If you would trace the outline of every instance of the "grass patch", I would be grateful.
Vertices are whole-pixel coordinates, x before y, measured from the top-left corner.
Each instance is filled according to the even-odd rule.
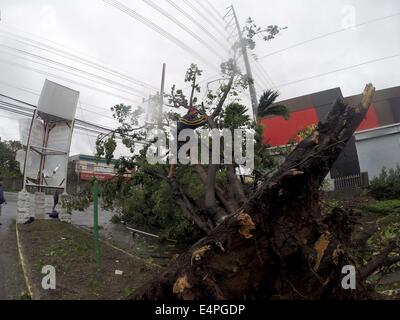
[[[356,210],[360,215],[359,223],[353,235],[353,241],[357,244],[354,248],[354,253],[356,258],[361,266],[375,257],[382,252],[389,242],[400,238],[400,198],[391,200],[377,201],[371,204],[365,205],[361,204]],[[396,294],[400,287],[400,272],[399,274],[400,263],[389,266],[383,266],[374,274],[369,277],[368,281],[375,286],[377,291],[386,295],[391,296]],[[396,251],[392,251],[391,256],[397,256]],[[380,279],[387,279],[386,283],[382,283]]]
[[[361,209],[367,212],[380,214],[383,215],[390,214],[398,212],[400,212],[400,199],[394,199],[392,200],[378,201],[375,203],[367,206],[363,206]]]
[[[20,240],[32,283],[39,291],[42,299],[124,299],[138,287],[150,279],[159,269],[141,259],[130,256],[103,243],[100,244],[101,264],[99,269],[95,261],[93,236],[69,224],[53,220],[38,220],[31,224],[19,226]],[[56,270],[56,290],[43,290],[41,286],[42,279],[45,275],[41,273],[44,265],[53,265]],[[115,275],[115,270],[123,270],[123,275]]]

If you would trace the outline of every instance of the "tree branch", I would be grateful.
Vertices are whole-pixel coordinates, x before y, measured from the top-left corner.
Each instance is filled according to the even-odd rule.
[[[227,97],[232,87],[234,79],[236,75],[235,71],[231,76],[229,80],[228,84],[224,91],[224,93],[219,102],[216,108],[213,112],[209,119],[212,122],[214,122],[214,120],[220,113]]]
[[[192,84],[192,88],[189,102],[189,106],[192,106],[193,104],[193,98],[195,90],[196,84],[196,76],[195,74],[193,80]]]
[[[388,256],[391,252],[393,249],[397,247],[396,241],[391,241],[382,251],[382,252],[368,263],[360,270],[359,275],[361,280],[364,280],[382,266],[387,264],[389,261]]]
[[[233,214],[236,210],[238,206],[235,200],[233,199],[232,198],[232,203],[225,197],[225,193],[223,189],[221,189],[216,183],[215,188],[215,193],[217,197],[218,200],[229,214]],[[201,165],[195,165],[194,167],[200,178],[205,186],[206,186],[207,182],[207,174],[204,169]]]

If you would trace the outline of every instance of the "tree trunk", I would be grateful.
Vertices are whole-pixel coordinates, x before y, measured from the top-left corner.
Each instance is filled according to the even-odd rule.
[[[229,185],[232,189],[233,194],[240,204],[243,205],[246,201],[247,200],[241,184],[239,180],[239,178],[236,173],[236,169],[235,164],[230,164],[228,165],[227,166],[227,173],[229,184]]]
[[[364,117],[371,102],[375,89],[369,84],[365,89],[361,103],[355,107],[349,107],[340,100],[336,100],[326,121],[319,123],[315,132],[309,137],[301,142],[272,177],[264,180],[258,189],[240,210],[227,218],[204,238],[179,257],[164,271],[152,281],[141,288],[131,297],[135,299],[336,299],[365,298],[369,293],[361,283],[357,283],[357,290],[344,290],[341,285],[343,265],[353,264],[346,251],[354,222],[351,212],[338,209],[334,209],[331,214],[325,216],[321,213],[319,201],[319,187],[333,164]]]

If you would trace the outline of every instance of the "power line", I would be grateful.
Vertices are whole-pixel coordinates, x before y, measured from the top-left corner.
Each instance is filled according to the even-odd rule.
[[[31,118],[33,114],[33,112],[27,112],[19,111],[19,110],[15,108],[11,108],[6,106],[1,102],[0,103],[0,109],[10,113],[18,114],[23,116]],[[98,130],[93,129],[85,127],[81,125],[79,125],[79,120],[77,118],[78,124],[78,125],[75,125],[75,129],[80,130],[86,131],[98,134],[102,134],[105,131],[107,132],[109,130],[100,131]],[[19,120],[14,118],[13,118],[15,120]]]
[[[2,114],[1,116],[0,114],[0,118],[6,118],[12,120],[13,120],[17,121],[21,118],[17,116],[16,117],[12,117]],[[13,112],[6,111],[6,112],[13,113]],[[10,126],[13,127],[13,125]],[[1,106],[0,108],[1,110]]]
[[[93,146],[88,133],[86,130],[86,132],[88,140],[91,150],[94,154],[95,151],[95,148]],[[81,105],[79,102],[79,107],[81,111],[81,116],[84,121],[85,119],[84,120],[83,110]]]
[[[9,97],[6,96],[1,94],[1,96],[6,97],[9,99],[14,100],[18,102],[23,103],[31,107],[31,109],[16,104],[5,102],[4,100],[0,100],[0,104],[1,108],[2,108],[9,111],[18,113],[26,116],[31,117],[33,113],[32,109],[36,109],[37,107],[31,104],[24,102],[20,100]],[[114,130],[113,129],[102,126],[88,122],[79,119],[75,119],[75,122],[80,126],[84,126],[88,127],[92,129],[94,128],[100,132],[102,133],[106,132],[110,132]]]
[[[16,55],[18,58],[50,68],[62,72],[71,74],[75,76],[110,88],[140,98],[142,98],[146,93],[143,92],[142,95],[139,95],[123,89],[119,89],[118,87],[112,86],[106,83],[103,83],[99,81],[74,73],[49,65],[41,63],[35,60],[30,59]],[[76,70],[81,73],[90,75],[91,76],[98,77],[104,81],[112,83],[116,83],[111,80],[92,74],[83,70],[78,69],[50,59],[36,55],[26,51],[10,47],[0,44],[0,46],[8,48],[13,51],[20,52],[25,55],[31,56],[38,59],[58,65],[64,66],[64,67],[72,70]],[[0,51],[0,52],[12,54],[6,51]],[[122,86],[122,84],[118,84]]]
[[[97,134],[97,135],[106,133],[113,132],[113,129],[101,126],[84,121],[79,119],[75,119],[75,124],[74,129],[81,130]],[[13,113],[23,115],[31,118],[33,114],[33,110],[23,111],[28,109],[14,104],[6,103],[0,100],[0,109]],[[140,144],[146,144],[146,142],[139,141],[135,141],[135,143]],[[121,140],[122,138],[118,134],[115,138]],[[21,101],[16,99],[10,97],[11,100]],[[27,103],[27,105],[32,106],[31,104]],[[13,105],[10,109],[9,105]],[[0,95],[3,96],[5,95]]]
[[[21,115],[26,117],[31,118],[33,114],[33,112],[22,112],[17,110],[17,109],[5,107],[1,101],[0,103],[0,110],[3,110],[7,112]],[[104,132],[92,129],[82,126],[78,124],[79,125],[75,125],[75,129],[80,130],[87,132],[91,132],[97,134],[97,135],[100,134],[104,133]],[[12,118],[2,115],[1,117],[8,118],[14,120],[20,120],[17,118]]]
[[[224,59],[217,51],[200,37],[186,26],[166,11],[156,4],[150,0],[141,0],[143,1],[154,9],[161,13],[164,16],[173,22],[177,25],[183,30],[189,34],[194,38],[201,43],[221,59]]]
[[[200,55],[194,50],[188,46],[183,42],[156,24],[135,11],[128,7],[115,0],[101,0],[104,2],[125,13],[129,16],[140,22],[167,39],[174,43],[181,48],[205,63],[214,68],[216,68],[214,64],[209,62]]]
[[[8,106],[2,105],[4,104],[0,102],[0,109],[4,110],[9,112],[18,114],[30,117],[31,115],[31,114],[19,111],[12,108],[6,107]]]
[[[3,104],[8,106],[9,107],[17,107],[20,109],[21,109],[26,112],[31,112],[31,109],[13,104],[6,102],[5,102],[2,100],[0,100]],[[11,99],[23,104],[28,105],[33,108],[36,108],[36,106],[32,104],[28,104],[28,103],[21,100],[15,99],[5,95],[1,94],[0,95],[0,96],[4,97],[8,99]],[[88,112],[93,113],[106,118],[109,119],[114,119],[110,117],[108,117],[100,113],[89,110],[82,107],[80,101],[79,102],[79,106],[81,109],[81,111],[84,110]],[[116,121],[115,118],[114,120]]]
[[[14,101],[18,102],[31,107],[36,107],[36,106],[27,102],[11,97],[7,95],[1,94],[0,95],[0,96]]]
[[[198,27],[206,34],[218,44],[219,44],[221,48],[222,48],[226,51],[228,51],[228,49],[222,45],[220,40],[219,40],[211,33],[201,24],[196,19],[171,0],[165,0],[189,20],[193,23]]]
[[[313,41],[327,37],[331,35],[332,35],[350,30],[348,29],[343,29],[343,28],[316,37],[306,40],[300,42],[287,47],[270,53],[265,55],[258,59],[263,59],[265,58],[285,51],[302,45]],[[395,17],[400,15],[400,12],[391,15],[366,21],[362,23],[354,25],[354,27],[358,27],[362,26],[379,21]]]
[[[49,45],[45,44],[41,42],[8,32],[0,29],[0,33],[5,34],[14,41],[48,52],[79,63],[101,71],[111,75],[116,76],[123,79],[142,87],[153,90],[157,90],[157,87],[156,87],[127,75],[117,70],[110,68],[98,63],[84,58],[74,54]]]
[[[69,65],[35,54],[27,51],[12,47],[2,44],[0,44],[0,46],[1,46],[8,49],[9,50],[20,53],[26,55],[48,62],[58,65],[71,70],[85,74],[89,76],[97,78],[103,81],[123,87],[138,93],[140,93],[143,95],[147,95],[148,93],[137,89],[109,79],[86,71],[78,68],[73,67]]]
[[[331,74],[350,69],[358,67],[364,65],[381,61],[397,57],[400,57],[400,53],[396,54],[380,58],[367,61],[357,64],[341,68],[327,72],[315,75],[301,79],[296,80],[284,83],[278,85],[278,87],[282,87],[301,82],[317,78]]]
[[[93,90],[101,92],[107,95],[119,98],[128,101],[132,102],[136,104],[140,104],[142,103],[132,99],[98,88],[73,80],[57,75],[47,72],[31,67],[14,62],[5,60],[6,59],[0,59],[0,62],[11,65],[30,70],[39,73],[43,75],[57,78],[67,82],[73,83],[77,85],[86,87]]]
[[[197,25],[198,25],[203,29],[205,28],[200,24],[198,24],[197,20],[196,20],[185,11],[178,6],[171,0],[165,0],[176,9],[179,11],[194,23]],[[210,13],[213,14],[200,3],[202,2],[199,2],[199,5],[210,14]],[[214,39],[217,43],[221,44],[221,42],[213,36],[212,35],[213,41]],[[222,17],[219,17],[220,20],[222,25]],[[267,82],[265,82],[269,88],[268,79]],[[208,30],[205,29],[207,33],[209,33]],[[214,10],[216,11],[215,7]],[[200,12],[197,13],[200,14]],[[262,72],[259,73],[262,74]],[[264,77],[263,77],[264,79],[266,78]],[[224,49],[226,49],[225,47]]]
[[[32,89],[19,87],[11,84],[0,81],[0,84],[16,89],[22,91],[29,93],[36,96],[40,96],[40,92]],[[110,109],[97,106],[84,102],[80,102],[82,105],[90,107],[97,109],[105,110],[106,111],[110,111]],[[95,111],[84,108],[82,108],[82,109],[92,113],[98,114],[98,115],[108,119],[112,119],[115,121],[116,121],[113,117],[104,115],[104,114],[96,112]],[[1,96],[8,97],[1,94],[0,95]]]
[[[261,71],[261,73],[264,78],[272,87],[276,87],[276,84],[269,74],[265,69],[258,61],[259,60],[255,60],[256,64],[256,66],[258,66]]]
[[[212,11],[215,15],[217,21],[220,21],[221,26],[224,28],[222,16],[219,15],[218,10],[214,7],[212,3],[209,2],[211,1],[205,0],[208,5],[211,9],[211,13]],[[199,3],[201,3],[200,1]]]
[[[225,40],[225,35],[222,33],[221,32],[219,28],[215,26],[213,22],[205,15],[199,10],[191,3],[187,0],[183,0],[185,4],[189,7],[194,11],[206,21],[224,38]]]
[[[273,86],[272,82],[265,76],[262,70],[261,66],[253,56],[253,58],[252,60],[256,63],[252,65],[256,67],[256,68],[253,69],[258,76],[261,81],[258,82],[262,82],[268,87]]]
[[[29,93],[33,95],[39,96],[39,94],[33,90],[28,88],[19,87],[15,85],[10,84],[2,81],[0,81],[0,85],[1,84],[8,87],[12,88]]]
[[[264,83],[264,84],[267,88],[275,86],[274,82],[268,73],[265,69],[253,55],[251,55],[253,61],[256,63],[255,76],[253,74],[253,79],[260,89],[258,82],[260,83]],[[233,28],[233,31],[232,31],[229,36],[229,40],[235,33],[237,37],[239,37],[237,28]],[[217,15],[217,11],[208,0],[207,1],[210,6],[216,13]],[[225,17],[221,17],[221,21],[223,21]],[[232,22],[236,18],[232,17]],[[230,23],[228,23],[227,26],[228,28]],[[261,88],[263,92],[265,89]],[[228,32],[227,28],[225,28],[227,32]],[[229,10],[227,14],[229,14]]]
[[[7,107],[14,108],[14,107],[19,109],[17,110],[24,112],[28,112],[28,113],[32,111],[32,109],[30,108],[25,107],[18,105],[14,103],[7,102],[1,99],[0,98],[0,103],[1,103]],[[21,100],[17,100],[15,101],[19,101]]]
[[[256,63],[261,69],[263,74],[264,74],[266,79],[268,79],[272,86],[276,86],[275,82],[274,82],[269,74],[263,66],[259,61],[257,57],[256,59],[253,55],[253,59]],[[257,34],[258,38],[262,41],[264,41],[264,39],[259,35],[261,34]]]
[[[18,105],[14,103],[10,103],[0,99],[0,104],[4,104],[8,107],[16,108],[19,112],[26,112],[29,116],[33,113],[32,108],[36,110],[37,106],[33,104],[14,98],[7,95],[1,94],[0,95],[0,96],[13,101],[29,106],[30,108],[25,107]],[[75,119],[75,122],[79,124],[80,125],[84,125],[99,129],[107,132],[111,132],[114,130],[113,129],[103,126],[84,121],[79,119]]]

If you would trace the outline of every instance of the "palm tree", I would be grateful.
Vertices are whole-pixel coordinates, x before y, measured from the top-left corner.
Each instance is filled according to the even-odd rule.
[[[287,120],[291,116],[286,106],[280,104],[276,104],[275,102],[279,95],[280,92],[269,89],[264,92],[260,98],[257,113],[257,118],[260,119],[264,117],[271,116],[281,116]]]

